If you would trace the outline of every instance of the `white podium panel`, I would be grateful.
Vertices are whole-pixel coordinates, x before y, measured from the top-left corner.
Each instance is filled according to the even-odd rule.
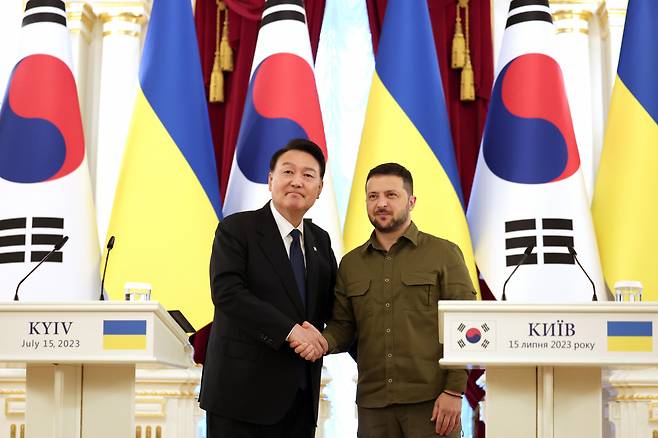
[[[617,303],[609,302],[554,304],[535,304],[500,302],[440,301],[439,306],[439,335],[444,347],[444,357],[439,363],[444,367],[487,368],[487,434],[493,436],[514,436],[552,438],[600,438],[602,434],[602,409],[601,366],[655,365],[658,361],[658,303]]]
[[[26,365],[26,437],[31,438],[75,438],[84,437],[105,438],[134,436],[135,366],[188,368],[193,366],[192,348],[185,333],[157,302],[64,302],[50,303],[14,302],[0,304],[0,329],[4,335],[0,339],[0,362],[22,364]]]
[[[0,304],[0,332],[4,334],[0,339],[0,361],[7,362],[76,364],[87,363],[103,363],[156,364],[177,367],[189,367],[192,363],[192,349],[185,334],[158,302],[133,302],[107,301],[103,302],[49,303],[15,302]]]
[[[477,302],[442,301],[439,305],[440,340],[444,345],[444,359],[440,362],[444,366],[468,364],[473,367],[492,365],[513,366],[538,365],[600,366],[605,365],[654,365],[658,359],[658,303],[615,303],[611,302],[559,304],[526,304],[503,302]]]

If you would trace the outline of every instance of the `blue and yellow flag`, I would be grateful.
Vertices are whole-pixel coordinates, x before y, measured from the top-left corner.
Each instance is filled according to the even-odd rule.
[[[146,320],[103,320],[103,349],[110,350],[142,350],[146,349],[147,331],[147,324]]]
[[[366,211],[365,180],[369,170],[379,164],[387,162],[399,162],[412,173],[414,180],[414,192],[418,200],[413,212],[413,219],[421,230],[453,242],[459,246],[464,254],[473,284],[478,285],[470,238],[463,206],[463,201],[434,41],[426,1],[389,0],[383,25],[363,131],[346,218],[344,239],[346,252],[367,240],[372,230]]]
[[[629,0],[616,80],[614,85],[603,149],[596,184],[592,208],[604,277],[610,290],[618,280],[640,280],[645,288],[644,297],[649,300],[658,300],[658,272],[655,254],[658,247],[658,203],[654,200],[658,189],[658,89],[656,85],[656,72],[658,68],[658,36],[653,27],[658,20],[658,2],[651,0]]]
[[[213,309],[209,287],[208,266],[213,236],[221,210],[215,161],[191,6],[187,0],[155,0],[153,7],[143,53],[136,101],[107,236],[116,236],[116,244],[110,258],[105,286],[113,299],[121,299],[124,282],[133,281],[152,283],[151,299],[159,301],[168,309],[180,309],[196,328],[212,320]]]
[[[607,321],[607,346],[608,351],[621,352],[653,352],[653,328],[652,321]]]

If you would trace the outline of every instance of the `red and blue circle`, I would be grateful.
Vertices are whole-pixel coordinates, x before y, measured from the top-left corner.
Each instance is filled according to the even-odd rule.
[[[249,180],[255,183],[266,184],[269,171],[269,161],[274,152],[294,138],[304,138],[315,142],[327,156],[326,142],[313,70],[306,60],[292,53],[276,53],[264,59],[255,70],[249,86],[238,141],[236,147],[236,160],[241,171]]]
[[[482,336],[480,330],[476,328],[469,328],[466,332],[466,339],[469,343],[474,344],[478,343],[480,340]]]
[[[84,156],[84,140],[75,80],[67,64],[57,57],[43,54],[35,54],[23,58],[13,70],[0,114],[0,178],[17,183],[37,183],[59,179],[75,171],[82,163]]]
[[[568,103],[563,84],[562,74],[558,63],[552,58],[543,54],[533,53],[519,56],[508,63],[499,74],[493,89],[490,110],[485,128],[482,148],[485,161],[490,170],[499,177],[507,181],[523,184],[540,184],[560,181],[574,174],[580,166],[580,161]]]

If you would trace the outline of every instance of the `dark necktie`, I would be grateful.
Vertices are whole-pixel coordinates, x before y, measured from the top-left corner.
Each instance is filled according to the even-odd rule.
[[[293,271],[302,303],[305,309],[306,303],[305,271],[304,258],[300,243],[301,232],[297,229],[293,229],[290,233],[292,240],[290,248],[290,259]]]
[[[297,229],[293,229],[290,233],[292,240],[290,248],[290,259],[293,271],[304,310],[306,307],[306,294],[304,257],[301,247],[301,232]],[[299,376],[299,385],[300,389],[304,390],[308,387],[307,382],[309,378],[309,373],[308,362],[304,361],[303,371]]]

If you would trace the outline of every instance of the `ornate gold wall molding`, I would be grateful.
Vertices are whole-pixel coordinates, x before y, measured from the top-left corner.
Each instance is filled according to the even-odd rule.
[[[91,5],[85,1],[66,1],[67,21],[70,34],[80,34],[88,45],[91,41],[91,37],[97,18]]]
[[[149,16],[152,5],[152,1],[143,0],[131,1],[108,1],[98,0],[94,2],[94,9],[99,16],[101,12],[118,11],[138,12],[145,11]]]
[[[566,9],[564,10],[559,10],[553,13],[553,17],[555,21],[564,20],[576,20],[574,19],[581,20],[587,22],[592,18],[593,14],[590,10],[582,10]]]
[[[604,40],[608,39],[609,35],[609,24],[608,11],[605,2],[602,2],[598,9],[596,10],[595,14],[597,18],[600,31],[601,39]]]
[[[94,3],[94,10],[99,17],[102,24],[102,36],[118,35],[139,38],[150,15],[151,7],[151,2],[143,1],[130,2],[126,1],[100,1]]]
[[[630,394],[628,395],[618,395],[611,400],[615,401],[645,401],[658,400],[658,394]]]
[[[21,416],[25,415],[25,407],[26,397],[9,397],[5,398],[4,409],[5,417],[12,415],[21,415]]]
[[[23,389],[7,389],[1,388],[0,391],[0,395],[23,395],[25,394],[25,390]]]
[[[591,10],[577,7],[573,7],[573,5],[563,4],[552,4],[556,10],[552,13],[557,35],[558,34],[569,33],[581,33],[585,35],[589,35],[590,20],[591,20],[594,14]]]
[[[195,391],[183,391],[175,390],[177,391],[157,390],[136,390],[136,396],[144,397],[153,396],[165,397],[188,398],[197,398],[199,394]]]
[[[137,396],[135,406],[135,416],[138,418],[160,418],[162,419],[166,417],[166,400],[162,397],[147,397]]]
[[[70,23],[70,21],[76,21],[81,22],[89,31],[93,28],[96,15],[93,10],[90,4],[86,2],[80,1],[70,1],[66,3],[67,19]]]
[[[104,37],[112,35],[117,35],[133,37],[137,38],[139,37],[141,32],[136,30],[113,29],[112,29],[110,30],[103,31],[102,36]]]
[[[16,424],[11,424],[10,429],[10,438],[24,438],[25,436],[25,425],[21,423],[18,427]],[[18,430],[18,435],[17,433]]]
[[[147,20],[146,16],[142,14],[137,14],[130,12],[121,12],[117,13],[105,12],[100,14],[100,18],[103,24],[115,22],[139,24],[144,24]]]

